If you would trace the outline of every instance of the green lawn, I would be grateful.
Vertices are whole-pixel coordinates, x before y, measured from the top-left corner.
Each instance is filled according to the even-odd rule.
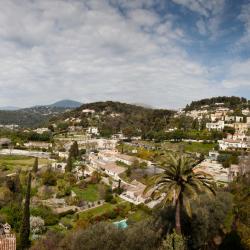
[[[216,143],[211,143],[193,142],[179,142],[175,143],[171,142],[164,142],[162,145],[165,150],[174,151],[179,151],[182,147],[184,148],[186,152],[193,152],[202,153],[207,155],[209,151],[213,149],[216,145]]]
[[[207,155],[209,151],[210,151],[215,148],[216,144],[217,143],[210,143],[212,144],[208,143],[209,144],[205,143],[195,142],[187,143],[189,142],[184,142],[183,144],[184,146],[186,151],[189,152],[195,152],[202,153]]]
[[[111,211],[116,205],[108,203],[106,203],[100,206],[89,210],[81,213],[79,213],[79,218],[83,219],[87,219],[95,216],[100,215],[107,212],[107,211]]]
[[[78,197],[86,201],[96,201],[100,199],[99,191],[98,189],[98,185],[94,184],[89,184],[86,188],[82,189],[81,189],[78,187],[73,187],[72,189],[76,194]]]
[[[34,160],[36,158],[32,157],[25,156],[7,155],[0,155],[0,169],[8,171],[12,171],[19,167],[23,169],[26,169],[33,166]],[[40,165],[41,164],[47,164],[49,161],[46,159],[38,159]]]
[[[148,216],[149,218],[149,214],[148,214],[142,210],[138,209],[140,210],[137,210],[137,211],[133,213],[128,216],[128,219],[133,221],[136,222],[146,219]]]

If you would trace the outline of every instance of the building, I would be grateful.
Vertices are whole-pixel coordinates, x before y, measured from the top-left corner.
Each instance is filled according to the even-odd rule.
[[[119,175],[126,171],[126,168],[119,166],[115,163],[111,162],[110,163],[106,163],[102,165],[100,165],[100,168],[103,172],[112,177],[116,180],[119,180],[120,179]]]
[[[248,148],[248,144],[244,141],[240,140],[225,139],[217,141],[219,142],[219,146],[220,150],[246,150]]]
[[[57,163],[52,163],[52,165],[51,165],[54,170],[59,172],[64,173],[65,171],[65,170],[67,163],[61,162],[55,162]]]
[[[11,144],[12,143],[10,139],[6,138],[0,138],[0,148],[8,148]]]
[[[99,135],[99,131],[97,127],[88,127],[87,129],[87,133],[90,134]]]
[[[224,121],[217,121],[219,122],[211,123],[206,123],[206,127],[209,131],[213,130],[222,131],[224,128]]]
[[[209,151],[209,157],[208,158],[213,161],[217,161],[219,154],[219,152],[217,151]]]
[[[240,133],[246,133],[248,130],[248,125],[247,123],[243,123],[237,122],[238,123],[233,123],[233,126],[235,130],[235,132]]]
[[[199,172],[203,172],[212,176],[214,179],[216,181],[224,183],[227,183],[229,180],[228,175],[229,177],[229,171],[228,169],[223,167],[222,164],[208,160],[205,160],[199,164],[194,168],[194,172],[196,173]]]
[[[0,222],[0,250],[16,250],[16,237],[15,235],[11,233],[11,227],[8,223],[2,224]]]
[[[47,128],[38,128],[33,131],[39,134],[41,134],[46,133],[51,131]]]
[[[121,198],[126,200],[137,205],[141,203],[144,203],[150,196],[150,194],[144,194],[144,191],[146,187],[145,185],[141,183],[136,180],[133,180],[132,182],[124,187],[125,191],[120,195]]]
[[[35,141],[29,141],[28,143],[24,143],[24,146],[31,149],[33,148],[34,149],[38,148],[41,149],[48,149],[52,147],[52,143],[45,142]]]

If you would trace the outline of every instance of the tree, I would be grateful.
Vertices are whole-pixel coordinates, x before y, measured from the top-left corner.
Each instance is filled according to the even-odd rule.
[[[65,168],[65,172],[71,172],[73,168],[72,159],[72,157],[70,153],[69,156],[67,160],[67,164]]]
[[[30,202],[31,184],[31,173],[29,172],[28,176],[27,189],[26,193],[25,202],[24,206],[22,223],[20,231],[20,248],[23,250],[28,249],[30,245],[29,234],[30,236]]]
[[[190,199],[196,199],[201,192],[205,192],[209,194],[215,194],[213,187],[213,181],[212,177],[202,172],[194,172],[193,169],[197,163],[194,162],[190,159],[181,154],[175,158],[171,153],[170,158],[170,162],[168,166],[166,166],[164,173],[159,174],[151,178],[151,184],[145,189],[145,193],[154,186],[154,190],[152,194],[152,198],[159,198],[163,192],[165,196],[161,204],[165,204],[172,202],[175,207],[175,225],[176,233],[181,234],[181,210],[184,209],[191,218],[191,212]]]
[[[73,159],[77,159],[77,158],[79,155],[79,150],[77,141],[74,141],[72,145],[71,146],[70,150],[70,154]]]
[[[33,166],[33,172],[36,173],[37,173],[38,169],[38,159],[36,156]]]

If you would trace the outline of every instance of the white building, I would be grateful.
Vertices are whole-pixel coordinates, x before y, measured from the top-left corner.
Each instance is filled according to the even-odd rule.
[[[219,122],[211,123],[206,123],[206,127],[209,131],[212,130],[222,131],[224,128],[224,121],[217,121]]]
[[[219,146],[220,150],[235,150],[242,149],[246,150],[248,148],[248,144],[244,141],[238,140],[226,139],[221,140],[217,141],[219,142]]]
[[[51,131],[47,128],[38,128],[33,131],[39,134],[42,134],[48,132],[49,132]]]
[[[99,134],[99,131],[97,127],[88,127],[87,132],[88,134],[92,134],[97,135]]]
[[[126,200],[137,205],[145,202],[147,198],[149,198],[150,195],[148,194],[144,194],[144,191],[146,187],[145,185],[141,183],[136,180],[133,180],[132,182],[125,187],[125,191],[120,195],[121,198]]]

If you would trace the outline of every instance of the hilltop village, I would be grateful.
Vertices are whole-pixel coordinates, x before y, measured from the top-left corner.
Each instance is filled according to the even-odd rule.
[[[27,187],[28,173],[32,172],[30,206],[30,240],[35,244],[51,231],[60,232],[64,234],[80,228],[86,228],[98,222],[107,222],[113,224],[118,228],[129,228],[136,223],[140,223],[155,216],[154,211],[159,210],[169,192],[163,192],[156,196],[152,195],[156,189],[150,185],[153,177],[165,173],[172,155],[183,155],[191,159],[196,163],[193,169],[194,173],[204,173],[211,177],[220,192],[233,190],[235,184],[243,177],[249,178],[250,164],[249,152],[250,148],[250,103],[243,98],[229,97],[221,97],[202,100],[197,102],[193,102],[185,108],[178,111],[156,110],[125,104],[110,102],[87,104],[52,118],[46,125],[34,128],[21,126],[17,124],[1,124],[0,129],[0,219],[4,225],[11,225],[13,233],[19,237],[22,214],[20,207]],[[232,204],[225,209],[225,217],[221,218],[213,235],[203,240],[213,240],[212,245],[218,246],[230,231],[230,226],[233,222],[232,210],[228,211]],[[249,226],[246,221],[240,221],[239,226],[239,232],[244,227]],[[246,245],[249,234],[241,236]],[[219,243],[213,237],[220,237]],[[226,219],[228,224],[223,224]],[[219,231],[222,226],[224,231]]]

